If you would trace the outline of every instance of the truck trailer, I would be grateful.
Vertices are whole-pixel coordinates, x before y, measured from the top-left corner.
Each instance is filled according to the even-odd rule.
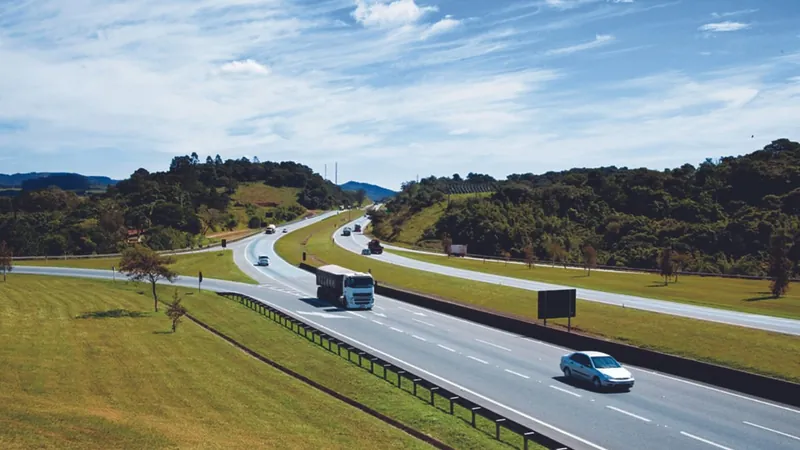
[[[357,272],[335,265],[327,265],[316,268],[317,298],[340,306],[346,309],[372,309],[374,302],[374,280],[370,273]]]
[[[274,234],[276,231],[276,226],[273,224],[269,224],[266,229],[265,234]]]

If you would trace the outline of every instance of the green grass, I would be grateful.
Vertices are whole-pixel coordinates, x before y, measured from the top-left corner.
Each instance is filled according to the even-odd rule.
[[[786,355],[800,354],[800,337],[625,308],[578,300],[576,318],[571,322],[579,331],[632,345],[719,364],[779,378],[800,382],[800,358],[786,358]],[[514,314],[536,320],[537,294],[531,291],[456,278],[397,266],[352,253],[333,244],[330,237],[335,228],[346,222],[346,217],[336,216],[293,233],[277,241],[276,250],[281,257],[294,264],[299,264],[303,250],[307,251],[309,264],[335,263],[355,270],[366,271],[370,269],[380,282],[421,293]],[[559,326],[566,326],[566,319],[547,322]]]
[[[231,197],[234,202],[229,209],[232,214],[237,218],[238,224],[237,229],[242,230],[247,229],[249,219],[245,206],[234,206],[236,201],[244,205],[249,204],[254,205],[260,217],[265,217],[265,213],[273,209],[269,204],[275,204],[286,206],[297,204],[297,194],[301,191],[298,188],[269,186],[262,183],[242,183]]]
[[[414,214],[400,211],[399,215],[405,217],[402,227],[396,235],[391,236],[391,240],[394,245],[409,247],[416,247],[440,249],[441,245],[439,240],[425,241],[424,236],[426,230],[434,225],[440,219],[447,209],[447,201],[443,201],[426,208]],[[486,193],[466,194],[451,194],[450,201],[454,203],[463,202],[471,198],[482,198],[490,196],[493,193],[485,192]]]
[[[205,278],[212,278],[254,284],[259,284],[239,269],[234,262],[232,250],[216,250],[210,251],[179,255],[170,255],[177,261],[169,267],[180,275],[196,277],[201,270]],[[119,258],[88,258],[86,259],[60,259],[15,261],[14,265],[25,266],[38,266],[63,267],[110,270],[112,266],[119,268]]]
[[[665,286],[662,277],[656,274],[592,271],[588,277],[585,271],[540,265],[529,268],[522,264],[506,264],[501,261],[480,261],[391,250],[396,254],[416,260],[457,268],[523,279],[624,294],[717,308],[796,319],[800,319],[800,285],[793,282],[787,295],[778,299],[772,298],[769,292],[769,281],[737,279],[725,279],[717,277],[679,276],[679,281]]]
[[[5,345],[0,351],[0,381],[5,388],[0,394],[0,444],[3,448],[45,446],[63,448],[157,448],[167,446],[233,448],[427,448],[420,442],[247,356],[187,320],[181,324],[176,334],[167,333],[169,322],[162,312],[151,313],[147,286],[141,284],[13,274],[0,288],[0,319],[14,326],[0,330]],[[235,302],[215,295],[178,288],[189,313],[257,352],[313,380],[457,448],[510,448],[457,418],[426,405],[423,392],[418,399]],[[112,311],[121,309],[144,315],[140,317],[73,319],[89,311]],[[159,294],[167,300],[175,288],[162,287]],[[520,446],[522,440],[508,433],[503,438]],[[493,429],[490,423],[483,422],[485,432]]]
[[[148,299],[128,284],[21,275],[12,277],[0,287],[0,315],[2,319],[0,355],[0,445],[3,449],[42,448],[106,449],[111,448],[421,448],[431,448],[390,426],[244,354],[221,339],[191,323],[183,323],[176,334],[169,333],[169,322],[163,313],[150,313]],[[195,294],[189,304],[224,304],[217,296]],[[289,346],[321,354],[309,344],[286,338]],[[122,310],[131,313],[117,317],[101,317],[107,312]],[[346,366],[332,361],[330,366]]]

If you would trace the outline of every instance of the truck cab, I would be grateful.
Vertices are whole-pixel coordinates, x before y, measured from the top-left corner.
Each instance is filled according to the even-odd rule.
[[[373,254],[382,254],[383,252],[383,248],[380,244],[380,243],[377,239],[373,239],[368,243],[368,247],[369,251]]]
[[[265,234],[274,234],[276,231],[276,227],[274,224],[270,224],[266,229]]]
[[[362,230],[362,228],[360,224],[355,224],[354,227],[354,231],[357,232],[361,232]]]
[[[371,274],[353,271],[336,265],[327,265],[318,268],[316,273],[317,283],[317,298],[336,304],[345,309],[372,309],[374,302],[374,289],[375,283]]]

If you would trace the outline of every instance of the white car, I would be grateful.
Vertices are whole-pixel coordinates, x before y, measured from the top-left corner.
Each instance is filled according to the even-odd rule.
[[[608,388],[620,388],[628,390],[633,386],[635,381],[631,373],[611,356],[604,353],[593,351],[580,351],[562,355],[560,363],[560,368],[566,378],[574,378],[579,380],[591,382],[595,389]]]
[[[270,261],[268,256],[259,256],[258,261],[258,266],[269,266]]]

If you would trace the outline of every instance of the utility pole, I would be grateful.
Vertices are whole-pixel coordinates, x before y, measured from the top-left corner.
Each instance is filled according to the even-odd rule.
[[[335,184],[338,185],[338,162],[335,162]]]
[[[325,164],[324,167],[324,179],[327,180],[327,164]]]

